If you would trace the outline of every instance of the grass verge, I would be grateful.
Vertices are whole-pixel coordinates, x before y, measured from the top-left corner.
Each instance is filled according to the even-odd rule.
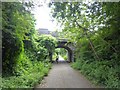
[[[112,66],[112,62],[108,61],[95,61],[85,60],[87,61],[83,60],[77,60],[76,62],[71,65],[74,69],[80,70],[80,72],[84,75],[96,85],[97,85],[107,88],[120,88],[120,79],[119,75],[120,73],[120,66],[114,65],[114,67]]]
[[[32,65],[35,67],[31,67],[31,70],[30,71],[23,74],[19,76],[15,76],[3,77],[4,78],[0,77],[0,80],[2,80],[2,83],[0,87],[1,88],[33,88],[36,84],[40,83],[43,78],[43,77],[47,75],[51,67],[51,64],[49,63],[37,62],[37,64]]]

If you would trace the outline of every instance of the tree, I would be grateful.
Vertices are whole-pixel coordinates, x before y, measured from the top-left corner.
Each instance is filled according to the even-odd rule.
[[[38,40],[38,42],[41,44],[39,45],[47,49],[50,59],[51,62],[52,60],[52,53],[54,52],[56,45],[57,47],[57,42],[56,38],[55,38],[50,35],[41,35]]]
[[[2,66],[4,70],[3,73],[5,72],[6,73],[12,73],[16,70],[14,70],[16,66],[18,59],[22,52],[23,53],[24,51],[24,42],[22,41],[27,40],[31,40],[33,38],[34,30],[35,30],[34,27],[34,19],[30,11],[25,9],[27,8],[25,4],[26,3],[14,2],[15,3],[7,2],[2,2],[2,27],[3,25],[2,30],[2,55],[3,53],[2,58]]]
[[[82,2],[53,2],[55,3],[50,3],[50,5],[52,9],[52,16],[57,19],[60,23],[64,25],[64,27],[63,31],[66,35],[65,37],[69,38],[72,42],[74,42],[76,47],[75,56],[76,61],[75,66],[75,67],[83,72],[83,74],[88,75],[88,77],[92,78],[96,80],[96,82],[101,83],[107,86],[108,87],[120,87],[119,80],[120,82],[120,71],[117,69],[120,68],[120,49],[120,27],[119,29],[120,23],[120,2],[88,2],[90,3]]]
[[[54,6],[53,8],[53,12],[52,16],[56,18],[57,18],[58,21],[63,23],[65,25],[69,27],[69,28],[73,27],[77,27],[77,28],[82,30],[83,36],[85,36],[88,40],[92,49],[95,54],[96,58],[97,59],[99,60],[100,59],[95,50],[95,48],[93,44],[91,39],[90,38],[89,33],[91,29],[93,31],[95,27],[98,27],[98,24],[97,26],[93,24],[95,24],[95,21],[91,20],[94,18],[95,19],[96,17],[95,16],[98,12],[95,8],[97,8],[99,10],[101,8],[99,3],[90,3],[90,5],[80,2],[82,3],[77,2],[73,3],[64,3],[56,2],[58,3],[54,2],[56,3],[51,3],[49,4],[51,7]],[[92,13],[96,14],[94,15]],[[89,15],[92,14],[92,15],[93,16]]]

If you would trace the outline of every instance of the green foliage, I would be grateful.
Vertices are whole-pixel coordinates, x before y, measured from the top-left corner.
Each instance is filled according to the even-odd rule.
[[[84,74],[85,76],[91,80],[92,80],[93,83],[101,85],[108,88],[120,88],[120,84],[118,83],[120,83],[119,78],[119,70],[120,66],[112,67],[111,66],[112,63],[108,61],[93,61],[91,62],[88,60],[85,61],[85,60],[80,59],[78,60],[74,63],[72,65],[73,68],[80,70],[80,72]]]
[[[73,62],[73,67],[79,70],[84,74],[95,82],[98,83],[102,84],[103,86],[112,88],[112,87],[116,88],[120,87],[120,73],[118,69],[120,68],[120,42],[120,27],[119,29],[120,23],[120,2],[100,2],[102,3],[96,2],[90,2],[89,4],[84,2],[54,2],[49,4],[52,9],[52,13],[51,11],[52,16],[58,20],[64,27],[63,32],[63,36],[69,38],[71,42],[75,43],[75,58],[76,62],[74,64]]]
[[[41,35],[38,40],[38,42],[39,42],[41,46],[45,47],[48,51],[49,52],[53,52],[54,51],[56,46],[57,46],[57,42],[56,38],[55,38],[50,35]]]
[[[63,56],[67,54],[67,50],[63,48],[59,48],[59,53],[62,57]]]
[[[0,89],[2,89],[2,76],[0,74]]]
[[[46,54],[49,55],[49,58],[51,62],[53,61],[52,58],[52,53],[54,53],[55,49],[56,45],[57,47],[57,42],[56,38],[52,37],[54,36],[48,35],[41,35],[38,39],[37,41],[40,43],[39,45],[45,48],[45,50],[46,48],[48,53]]]
[[[3,23],[2,34],[3,32],[2,37],[2,42],[3,40],[2,46],[2,50],[3,56],[2,54],[3,58],[2,56],[3,60],[2,59],[3,70],[4,68],[3,74],[8,72],[12,74],[15,70],[14,69],[18,60],[17,60],[24,51],[24,45],[23,41],[26,40],[30,39],[31,40],[33,36],[31,35],[33,35],[35,30],[34,29],[34,19],[32,15],[29,11],[25,10],[24,4],[18,2],[14,3],[8,3],[10,2],[4,3],[3,1],[2,6],[2,19]]]
[[[53,61],[55,61],[57,57],[56,51],[55,53],[54,51],[52,58]]]
[[[66,54],[64,57],[63,55],[64,60],[68,60],[68,58]]]
[[[67,60],[67,51],[63,48],[59,48],[55,49],[55,51],[53,55],[53,60],[56,60],[57,56],[58,55],[59,55],[65,59],[63,60]]]
[[[27,68],[29,69],[23,73],[22,74],[21,76],[13,76],[7,77],[2,79],[3,83],[2,81],[2,88],[25,88],[34,87],[37,83],[38,85],[38,81],[39,83],[43,78],[43,77],[47,75],[50,67],[51,67],[51,64],[47,63],[39,62],[37,61],[33,63],[31,67]]]
[[[38,42],[39,38],[39,37],[36,30],[35,29],[35,20],[32,14],[31,15],[31,11],[29,11],[32,6],[31,6],[30,2],[22,2],[24,3],[18,2],[2,2],[2,21],[3,25],[2,32],[2,69],[2,88],[23,88],[32,87],[40,81],[41,81],[44,76],[46,76],[51,66],[51,65],[46,57],[48,54],[48,52],[44,45],[44,44],[42,46],[40,42]],[[42,43],[44,43],[44,40],[43,41]]]

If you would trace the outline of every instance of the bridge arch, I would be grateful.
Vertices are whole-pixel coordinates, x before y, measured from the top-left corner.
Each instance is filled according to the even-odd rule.
[[[70,48],[67,46],[61,45],[59,45],[55,48],[62,48],[66,49],[68,53],[67,52],[68,56],[68,61],[71,62],[72,62],[72,59],[73,53],[71,49],[72,48]]]
[[[68,60],[69,62],[73,62],[74,60],[74,58],[73,55],[74,57],[73,52],[74,51],[73,48],[74,50],[72,43],[70,41],[69,43],[67,39],[58,39],[58,44],[56,48],[62,48],[66,49],[68,53],[67,52],[68,56]]]

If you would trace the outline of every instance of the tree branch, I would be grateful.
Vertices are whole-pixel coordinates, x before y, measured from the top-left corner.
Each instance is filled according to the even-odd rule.
[[[93,44],[86,31],[89,30],[85,28],[78,24],[78,23],[75,19],[76,24],[80,27],[78,28],[82,28],[86,36],[89,41],[91,47],[97,59],[100,60],[99,56],[97,54],[97,52],[96,52]]]

